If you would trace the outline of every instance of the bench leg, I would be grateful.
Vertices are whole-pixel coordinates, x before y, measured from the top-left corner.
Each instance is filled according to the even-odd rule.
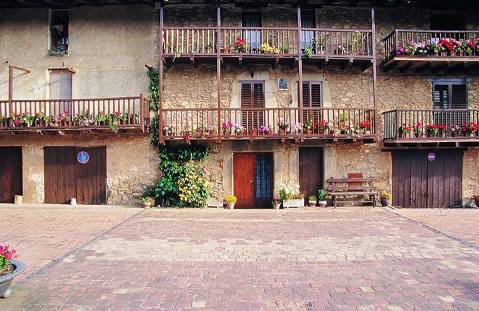
[[[333,196],[333,200],[334,208],[336,208],[337,204],[337,197],[335,196]]]

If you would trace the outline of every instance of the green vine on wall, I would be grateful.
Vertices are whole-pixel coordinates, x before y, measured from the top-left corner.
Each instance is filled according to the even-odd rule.
[[[195,207],[206,207],[206,201],[210,195],[210,188],[206,176],[206,162],[208,155],[208,149],[206,146],[192,145],[182,145],[172,146],[160,145],[158,132],[159,128],[157,111],[158,107],[158,99],[159,79],[158,70],[149,67],[148,72],[151,103],[150,109],[156,112],[151,122],[151,143],[158,148],[160,163],[159,168],[163,175],[154,185],[147,188],[144,194],[145,197],[155,197],[157,202],[162,206]]]

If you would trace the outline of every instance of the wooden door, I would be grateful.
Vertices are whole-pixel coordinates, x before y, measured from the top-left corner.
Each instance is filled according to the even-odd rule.
[[[0,147],[0,203],[13,203],[15,195],[22,195],[23,191],[22,178],[22,151],[21,147]]]
[[[51,99],[63,99],[67,100],[72,99],[72,74],[70,70],[57,69],[54,70],[50,70],[49,97]],[[61,101],[50,108],[50,112],[56,115],[61,115],[65,113],[69,114],[72,113],[72,105],[71,101]]]
[[[305,194],[306,203],[308,203],[308,198],[312,195],[316,195],[319,189],[323,188],[323,148],[305,148],[299,148],[299,175],[300,191]]]
[[[238,200],[236,204],[235,208],[272,208],[271,200],[273,196],[274,174],[273,153],[238,153],[233,155],[234,193]]]
[[[463,154],[461,150],[426,150],[422,151],[399,151],[393,152],[393,205],[409,208],[434,208],[451,207],[461,205],[462,201],[462,162]],[[431,153],[435,155],[435,159],[427,158]]]
[[[233,165],[234,187],[234,193],[237,198],[237,202],[234,208],[254,208],[254,184],[255,174],[256,158],[256,154],[252,153],[238,153],[233,155]]]
[[[76,198],[79,204],[102,204],[106,203],[106,147],[91,147],[87,148],[77,147],[45,147],[45,202],[62,204],[69,203],[71,198]],[[89,157],[88,162],[83,164],[77,160],[77,156],[80,151],[86,151]]]

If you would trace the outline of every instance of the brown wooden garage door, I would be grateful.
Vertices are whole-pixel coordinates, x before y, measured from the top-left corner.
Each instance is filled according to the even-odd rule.
[[[0,203],[13,203],[15,195],[22,195],[23,190],[22,183],[22,151],[21,147],[0,147]]]
[[[76,198],[79,204],[102,204],[106,203],[106,147],[100,147],[86,148],[78,147],[45,147],[45,203],[70,203],[70,198]],[[80,151],[84,151],[89,155],[89,160],[85,164],[81,163],[77,160],[77,156]]]
[[[463,152],[460,150],[426,150],[422,151],[397,151],[392,153],[393,159],[393,205],[409,208],[435,208],[460,206],[462,202],[462,172]]]
[[[309,148],[305,147],[299,149],[299,172],[300,192],[306,194],[305,198],[307,201],[309,196],[317,194],[318,189],[323,187],[323,148]]]

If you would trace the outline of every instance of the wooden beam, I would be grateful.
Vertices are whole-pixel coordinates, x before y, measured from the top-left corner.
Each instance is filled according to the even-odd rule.
[[[373,7],[371,9],[372,35],[373,51],[373,105],[375,110],[374,115],[375,113],[375,128],[377,129],[379,126],[378,122],[377,103],[378,90],[377,87],[377,67],[376,36],[375,12],[375,11]],[[378,139],[378,131],[376,131],[375,136],[376,139]]]
[[[298,35],[297,39],[298,53],[298,75],[299,73],[298,82],[298,102],[299,114],[299,118],[298,122],[302,123],[303,113],[303,72],[302,63],[303,65],[301,46],[301,5],[302,4],[298,3],[297,8],[297,29]],[[301,132],[301,139],[304,134],[305,133]]]
[[[158,126],[159,144],[164,144],[163,131],[164,126],[163,123],[163,94],[164,96],[163,83],[164,60],[163,49],[163,39],[164,17],[164,3],[165,2],[161,1],[159,11],[159,56],[158,73],[159,77],[158,102]]]
[[[221,52],[220,54],[221,48],[221,9],[220,2],[221,1],[217,0],[216,5],[216,11],[217,23],[216,27],[217,39],[216,60],[217,78],[217,107],[218,137],[218,141],[221,142]]]

